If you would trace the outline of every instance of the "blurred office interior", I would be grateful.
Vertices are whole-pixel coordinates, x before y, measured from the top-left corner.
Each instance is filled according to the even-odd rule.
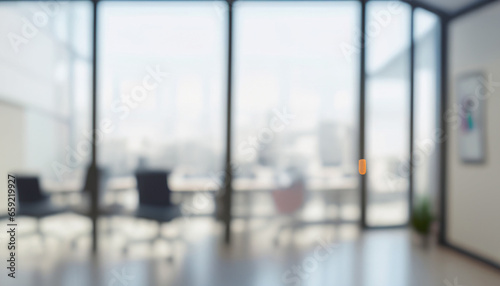
[[[341,1],[160,1],[1,1],[0,6],[0,215],[0,257],[3,262],[0,285],[339,285],[343,286],[408,285],[500,285],[499,161],[499,135],[500,37],[500,2],[487,0]],[[9,174],[16,178],[16,278],[9,277],[9,217],[8,204]],[[463,113],[462,90],[477,109]],[[359,175],[358,160],[367,159],[367,175]]]

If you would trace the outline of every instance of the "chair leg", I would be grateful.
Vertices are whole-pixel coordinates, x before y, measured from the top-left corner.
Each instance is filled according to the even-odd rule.
[[[162,237],[162,225],[159,221],[157,224],[157,235],[156,239],[161,239]]]
[[[180,238],[175,239],[167,238],[168,237],[163,237],[162,232],[162,223],[158,221],[157,227],[157,231],[156,236],[150,239],[143,240],[137,241],[133,241],[130,243],[139,242],[148,242],[151,244],[153,252],[154,252],[154,248],[156,240],[157,241],[165,241],[169,248],[170,248],[170,252],[169,254],[166,258],[168,262],[173,262],[174,260],[174,242]],[[127,255],[129,251],[129,243],[127,243],[123,246],[122,251],[123,255]]]
[[[46,244],[48,235],[47,237],[43,231],[43,221],[44,223],[43,217],[39,217],[35,218],[36,222],[35,223],[35,235],[38,236],[42,245]],[[50,237],[55,239],[59,242],[57,243],[61,243],[63,242],[63,238],[59,236],[55,235],[50,235]]]
[[[157,239],[165,241],[168,246],[170,251],[169,255],[167,255],[166,260],[171,263],[174,261],[174,248],[173,241],[169,238],[165,238],[163,237],[161,232],[162,228],[162,223],[158,223],[158,235]]]
[[[157,225],[156,230],[157,228],[156,235],[156,236],[150,239],[149,242],[151,246],[152,251],[154,252],[155,243],[160,240],[161,240],[162,236],[161,231],[161,223],[158,222]]]
[[[127,241],[126,240],[122,248],[122,253],[123,255],[127,255],[129,251],[129,244],[134,242],[132,241],[133,242]],[[131,219],[133,224],[135,223],[136,224],[141,224],[140,219],[139,221],[136,219],[133,218]]]
[[[167,255],[166,260],[170,263],[172,263],[174,260],[174,245],[173,241],[167,240],[166,241],[169,247],[169,251],[170,251],[169,255]]]
[[[169,255],[167,255],[166,260],[171,263],[174,261],[174,245],[175,239],[173,239],[165,237],[162,236],[162,223],[158,223],[158,230],[156,240],[164,241],[168,246],[170,251]]]
[[[35,226],[36,224],[35,234],[38,235],[40,240],[41,244],[45,244],[45,237],[42,231],[42,222],[43,222],[41,218],[36,218],[36,221]]]

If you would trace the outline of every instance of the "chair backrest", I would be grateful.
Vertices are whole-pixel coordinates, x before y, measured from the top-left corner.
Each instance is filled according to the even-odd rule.
[[[36,176],[21,176],[17,175],[16,178],[16,182],[18,199],[20,203],[31,203],[40,202],[44,201],[47,197],[42,193],[39,182],[39,178]]]
[[[139,195],[139,205],[158,206],[167,206],[171,205],[170,194],[171,191],[168,186],[167,179],[169,173],[165,171],[155,170],[140,170],[135,173]]]
[[[305,197],[305,183],[301,180],[296,180],[290,187],[283,189],[277,189],[272,192],[272,196],[277,210],[279,214],[292,214],[296,212],[301,208],[304,203]]]

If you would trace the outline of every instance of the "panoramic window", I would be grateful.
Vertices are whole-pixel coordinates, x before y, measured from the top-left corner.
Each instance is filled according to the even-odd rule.
[[[99,122],[108,129],[99,146],[99,164],[110,172],[111,177],[124,178],[132,176],[134,171],[141,168],[170,169],[169,184],[173,190],[203,190],[223,169],[223,164],[226,112],[226,84],[227,10],[225,3],[183,2],[102,2],[100,6],[98,43],[99,77]]]
[[[66,189],[78,188],[83,180],[85,171],[91,156],[91,87],[92,3],[83,1],[67,3],[62,2],[44,3],[14,1],[0,3],[0,31],[2,35],[0,43],[0,102],[1,130],[7,130],[8,140],[1,140],[2,157],[0,168],[2,174],[36,175],[45,190]],[[7,184],[6,176],[2,175],[0,182]]]
[[[345,47],[358,47],[360,4],[356,2],[236,2],[234,16],[234,85],[233,148],[235,203],[234,210],[236,215],[260,216],[273,214],[276,209],[271,195],[274,191],[286,189],[295,182],[303,181],[307,194],[302,212],[305,220],[319,220],[341,218],[348,220],[357,220],[359,216],[359,196],[357,166],[357,128],[359,71],[359,50],[346,50]],[[339,206],[332,202],[340,198],[344,202]],[[252,193],[245,196],[238,196],[239,193]]]

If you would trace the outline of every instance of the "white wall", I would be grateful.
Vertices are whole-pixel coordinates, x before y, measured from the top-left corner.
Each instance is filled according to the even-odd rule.
[[[497,86],[489,85],[495,89],[493,94],[485,101],[486,161],[483,165],[465,164],[460,161],[458,149],[458,130],[451,121],[449,127],[450,135],[448,143],[448,167],[447,234],[449,242],[455,245],[500,264],[500,30],[500,3],[495,3],[452,21],[449,28],[449,109],[457,103],[455,86],[457,76],[472,71],[481,71],[492,76],[494,82],[498,82]]]

